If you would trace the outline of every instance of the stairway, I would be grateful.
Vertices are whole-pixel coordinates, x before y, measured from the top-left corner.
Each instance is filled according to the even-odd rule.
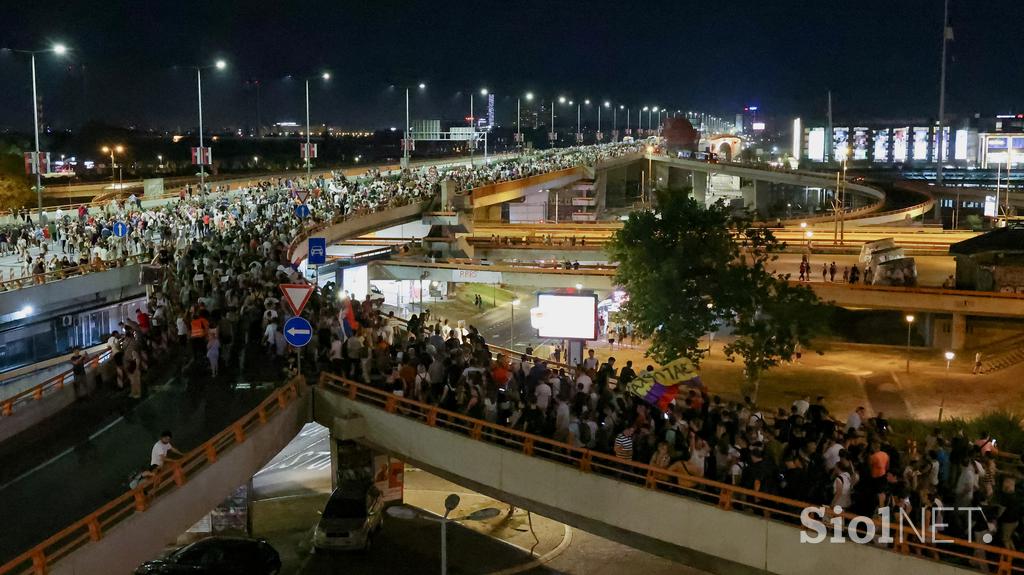
[[[1024,333],[1001,341],[994,346],[989,353],[983,353],[983,360],[979,373],[984,374],[993,373],[1014,366],[1024,361]]]

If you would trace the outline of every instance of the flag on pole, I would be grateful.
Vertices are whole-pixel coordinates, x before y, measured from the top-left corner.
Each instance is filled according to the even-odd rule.
[[[300,153],[302,159],[314,159],[318,157],[317,144],[313,143],[308,144],[306,143],[300,143]]]
[[[39,152],[38,159],[35,152],[24,152],[24,158],[26,173],[30,175],[41,174],[45,174],[50,172],[50,152]]]
[[[209,147],[192,147],[191,149],[192,165],[212,165],[212,149]]]

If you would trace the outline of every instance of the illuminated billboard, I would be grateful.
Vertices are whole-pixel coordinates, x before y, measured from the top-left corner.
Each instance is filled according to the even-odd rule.
[[[349,297],[354,300],[361,301],[365,299],[368,292],[368,269],[366,264],[342,269],[342,290],[348,293]]]
[[[883,163],[889,161],[889,129],[882,129],[874,131],[873,159],[874,161]]]
[[[893,128],[893,162],[906,162],[906,153],[909,148],[908,142],[910,135],[910,128]]]
[[[538,298],[538,307],[531,309],[531,325],[538,330],[539,338],[590,340],[597,339],[598,332],[597,317],[597,296],[593,294],[586,295],[554,293],[539,293]]]
[[[833,138],[832,157],[837,160],[841,160],[847,156],[849,143],[849,129],[844,127],[833,129]]]
[[[913,132],[913,139],[912,150],[913,154],[912,159],[916,161],[924,161],[928,160],[928,149],[929,145],[928,141],[929,131],[929,127],[914,127]]]
[[[855,127],[853,130],[852,157],[853,160],[866,160],[868,151],[868,129],[863,127]]]
[[[824,161],[825,139],[825,128],[812,128],[808,130],[808,158],[813,161],[821,162]]]
[[[950,136],[948,127],[943,127],[943,150],[941,158],[948,161],[950,158],[949,150],[950,146]],[[940,157],[938,140],[939,134],[937,129],[933,132],[932,141],[932,160],[938,162]]]
[[[955,132],[954,159],[957,160],[968,160],[968,145],[969,131],[965,129],[960,129]]]

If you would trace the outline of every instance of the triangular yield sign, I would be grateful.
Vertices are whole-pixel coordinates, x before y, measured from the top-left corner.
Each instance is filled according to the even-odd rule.
[[[297,190],[295,193],[296,198],[298,199],[301,204],[305,204],[307,198],[309,194],[309,190]]]
[[[313,291],[313,286],[309,284],[280,284],[280,289],[284,296],[286,302],[296,316],[300,315],[311,295]]]

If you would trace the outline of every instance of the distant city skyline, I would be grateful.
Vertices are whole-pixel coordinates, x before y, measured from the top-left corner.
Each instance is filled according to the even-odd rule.
[[[496,122],[514,124],[516,97],[529,91],[548,101],[562,94],[577,99],[704,110],[729,118],[747,104],[760,105],[768,115],[824,115],[826,90],[832,90],[837,117],[936,117],[942,0],[900,0],[898,9],[881,0],[829,5],[786,0],[770,3],[739,0],[726,4],[624,6],[610,1],[547,3],[528,0],[511,9],[506,5],[393,2],[353,4],[313,0],[303,3],[183,1],[167,5],[111,0],[102,11],[79,2],[60,9],[28,2],[6,6],[0,24],[0,47],[38,49],[60,40],[72,50],[65,58],[41,55],[37,62],[44,125],[74,128],[89,120],[141,129],[189,130],[195,126],[195,78],[185,66],[226,59],[228,68],[204,75],[205,118],[210,129],[256,125],[258,80],[261,124],[304,120],[302,82],[286,76],[332,71],[332,80],[311,88],[312,122],[350,129],[384,129],[404,122],[404,87],[426,82],[427,90],[412,95],[414,118],[456,119],[469,114],[469,95],[486,86],[496,97]],[[1017,112],[1024,87],[1016,25],[1024,19],[1024,4],[966,4],[966,0],[952,0],[947,112],[951,115]],[[26,57],[3,53],[0,66],[0,127],[24,132],[31,129],[30,71]],[[575,124],[575,109],[561,111],[565,125]],[[477,95],[476,115],[486,114],[486,99]]]

